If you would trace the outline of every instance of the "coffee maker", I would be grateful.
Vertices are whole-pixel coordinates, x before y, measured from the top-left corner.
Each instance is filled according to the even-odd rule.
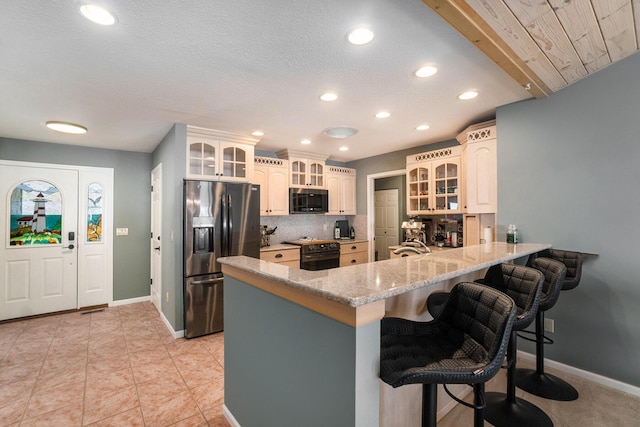
[[[413,240],[418,240],[426,244],[426,235],[423,226],[423,222],[419,221],[412,217],[407,221],[403,221],[401,227],[403,230],[405,238],[403,245],[405,246],[409,245],[414,246],[411,244]]]

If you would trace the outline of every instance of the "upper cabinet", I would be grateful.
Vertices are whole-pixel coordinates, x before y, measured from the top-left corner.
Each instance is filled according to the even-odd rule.
[[[465,171],[466,195],[465,212],[472,213],[497,213],[497,140],[495,120],[471,126],[457,136],[457,140],[462,144]]]
[[[407,215],[422,215],[463,213],[462,201],[462,169],[461,157],[462,151],[460,147],[453,147],[444,149],[426,152],[407,156]]]
[[[289,161],[282,159],[255,156],[255,163],[253,183],[260,185],[260,216],[281,215],[289,215],[289,196],[288,192],[289,174]]]
[[[187,126],[187,154],[186,177],[190,178],[229,181],[249,182],[253,179],[254,165],[254,147],[258,140],[254,138],[237,135],[226,132],[196,127]]]
[[[289,167],[290,171],[289,180],[289,186],[299,188],[326,188],[325,175],[325,162],[328,156],[296,150],[284,149],[276,153],[278,157],[289,160]]]
[[[328,215],[356,215],[356,170],[349,168],[333,166],[327,166],[326,181],[326,187],[328,191]]]

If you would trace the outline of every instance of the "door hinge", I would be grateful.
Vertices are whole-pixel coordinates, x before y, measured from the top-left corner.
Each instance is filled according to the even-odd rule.
[[[150,233],[150,237],[152,240],[153,236],[153,232]]]
[[[152,184],[151,186],[151,192],[155,191],[154,190],[154,188]]]
[[[153,280],[154,279],[150,278],[150,284],[153,284]]]

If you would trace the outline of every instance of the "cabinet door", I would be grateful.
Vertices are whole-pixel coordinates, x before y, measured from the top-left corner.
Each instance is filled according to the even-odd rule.
[[[497,211],[497,176],[496,139],[467,144],[465,157],[466,177],[466,211],[470,213],[492,213]]]
[[[309,186],[314,187],[323,188],[325,187],[324,176],[324,164],[319,162],[309,161],[309,167],[308,180]]]
[[[436,212],[443,213],[459,213],[463,209],[460,205],[460,158],[458,157],[433,163],[433,185],[435,193],[434,200],[434,208]]]
[[[254,169],[254,177],[252,181],[255,184],[260,185],[260,215],[263,216],[268,215],[270,207],[269,206],[269,168],[260,166],[256,166]]]
[[[411,166],[407,175],[407,210],[409,215],[415,215],[431,213],[432,207],[430,191],[430,163]]]
[[[189,143],[188,156],[188,168],[187,175],[209,178],[216,177],[218,172],[216,162],[216,156],[218,149],[217,144],[212,144],[202,141],[196,140]]]
[[[341,204],[341,183],[340,176],[336,174],[327,174],[326,181],[328,193],[328,210],[327,214],[332,215],[337,215],[341,214],[342,207]]]
[[[253,151],[242,145],[233,143],[220,142],[220,146],[219,151],[221,155],[219,166],[221,175],[226,180],[248,181],[252,178],[253,166],[254,161],[252,153]]]
[[[269,199],[269,215],[289,215],[289,205],[288,182],[288,170],[283,168],[272,168],[269,173],[268,195]]]
[[[356,215],[356,180],[355,176],[347,176],[343,176],[341,180],[342,211],[344,215]]]
[[[290,185],[293,187],[305,187],[307,184],[307,165],[305,160],[292,160],[290,163],[290,178],[291,176]]]

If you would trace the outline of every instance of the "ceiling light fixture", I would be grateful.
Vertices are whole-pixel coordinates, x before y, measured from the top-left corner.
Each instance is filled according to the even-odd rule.
[[[463,93],[458,96],[458,99],[463,100],[469,100],[474,98],[478,96],[478,92],[476,91],[468,91]]]
[[[339,151],[347,151],[350,149],[346,146],[341,146],[339,149]]]
[[[260,137],[264,136],[264,132],[259,130],[258,130],[251,132],[252,137],[253,136]]]
[[[47,121],[46,126],[50,129],[60,132],[72,134],[84,134],[88,132],[87,128],[76,124],[64,122],[54,121]]]
[[[365,27],[359,27],[348,33],[347,38],[350,43],[357,46],[365,45],[371,42],[374,37],[374,33],[369,29]]]
[[[380,111],[382,112],[378,112],[375,116],[376,118],[380,118],[380,119],[384,118],[388,118],[390,115],[390,113],[386,111]]]
[[[322,94],[320,97],[321,100],[326,101],[335,101],[338,97],[338,95],[332,92],[329,92]]]
[[[311,144],[311,140],[307,139],[304,139],[299,142],[304,145],[308,145]]]
[[[437,72],[437,68],[432,66],[423,66],[415,71],[414,74],[416,77],[423,78],[432,76],[436,74]]]
[[[341,139],[349,137],[354,135],[358,133],[357,129],[349,127],[335,127],[333,128],[329,128],[324,131],[325,134],[331,137]]]
[[[93,22],[97,24],[105,26],[109,26],[115,24],[116,20],[115,16],[110,12],[103,7],[97,4],[93,3],[85,3],[80,6],[80,11],[83,16]]]
[[[423,125],[418,125],[416,128],[416,130],[421,131],[427,130],[431,127],[430,126],[426,124],[421,124]]]

